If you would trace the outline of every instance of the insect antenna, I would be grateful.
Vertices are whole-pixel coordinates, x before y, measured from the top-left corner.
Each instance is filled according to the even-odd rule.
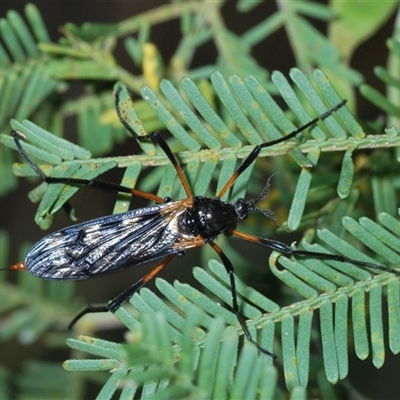
[[[257,211],[263,214],[264,216],[273,221],[279,226],[281,226],[279,223],[275,213],[271,210],[267,209],[263,209],[259,207],[256,206],[256,204],[265,199],[269,196],[271,188],[271,178],[279,172],[275,172],[268,178],[267,182],[263,188],[261,192],[257,197],[256,199],[251,200],[244,202],[246,203],[248,212],[255,211]]]

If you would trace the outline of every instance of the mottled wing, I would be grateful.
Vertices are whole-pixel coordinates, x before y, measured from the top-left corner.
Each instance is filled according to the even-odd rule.
[[[25,258],[25,266],[32,274],[49,279],[73,280],[86,279],[96,275],[106,274],[161,258],[173,253],[179,252],[185,249],[185,244],[179,243],[180,235],[178,227],[178,218],[185,210],[185,204],[181,201],[176,201],[145,208],[133,210],[122,214],[113,215],[96,219],[60,230],[45,237],[35,244]]]

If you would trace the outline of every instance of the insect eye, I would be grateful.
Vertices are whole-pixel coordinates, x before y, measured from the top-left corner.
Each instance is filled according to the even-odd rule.
[[[248,216],[249,211],[251,211],[251,208],[249,207],[249,203],[244,200],[243,198],[240,198],[235,202],[234,207],[239,219],[242,220],[247,218]]]

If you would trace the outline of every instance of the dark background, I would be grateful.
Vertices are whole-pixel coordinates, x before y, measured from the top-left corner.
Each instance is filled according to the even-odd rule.
[[[79,25],[85,22],[102,22],[107,23],[118,22],[131,16],[166,3],[161,1],[37,1],[33,3],[38,7],[49,30],[52,40],[56,41],[59,37],[58,27],[69,21]],[[0,228],[8,230],[11,238],[10,263],[18,261],[17,251],[21,243],[28,241],[33,242],[41,238],[43,234],[33,221],[36,208],[26,197],[28,192],[32,187],[28,182],[20,180],[19,189],[0,199]],[[363,363],[351,354],[350,372],[349,381],[363,393],[375,399],[398,398],[399,388],[398,380],[399,368],[399,357],[394,357],[388,352],[386,361],[382,369],[376,370],[369,359]],[[372,70],[377,63],[385,64],[387,56],[386,41],[392,34],[394,18],[391,18],[379,32],[357,50],[352,61],[352,66],[363,74],[367,82],[384,92],[383,86],[374,76]],[[295,63],[285,32],[281,30],[255,48],[253,54],[261,65],[266,66],[269,71],[277,69],[286,74]],[[126,286],[126,281],[133,282],[141,277],[148,271],[148,267],[141,267],[136,270],[123,273],[121,277],[111,277],[78,283],[79,290],[88,302],[103,302],[112,297]],[[274,1],[267,1],[260,7],[244,15],[235,10],[236,1],[228,1],[224,6],[223,11],[226,25],[238,34],[245,31],[277,9]],[[73,202],[80,220],[91,218],[111,213],[114,199],[114,195],[94,193],[86,189],[79,192]],[[180,36],[178,23],[173,22],[156,26],[152,31],[151,39],[157,46],[166,62],[173,53]],[[168,276],[168,280],[178,279],[184,282],[191,282],[191,269],[180,269],[179,260],[167,270],[160,273],[163,277]],[[210,45],[200,48],[193,64],[198,65],[212,63],[216,55],[214,47]],[[0,17],[5,16],[8,10],[13,9],[24,15],[25,2],[0,1]],[[11,354],[5,346],[1,344],[0,363],[9,364],[9,357],[13,359],[12,368],[17,369],[23,358],[16,357],[14,347]],[[360,101],[358,115],[365,119],[373,119],[378,115],[378,111],[365,101]],[[70,224],[69,220],[60,213],[54,226],[54,230]],[[114,154],[132,154],[128,144],[115,148]],[[117,57],[127,67],[130,61],[121,48]],[[185,258],[186,265],[199,265],[198,254],[194,253],[194,263]],[[33,357],[36,349],[24,349],[24,354]],[[319,28],[324,31],[324,24],[318,23]],[[253,254],[255,250],[252,246],[248,251]],[[77,95],[71,90],[71,96]],[[109,179],[115,178],[110,174]]]

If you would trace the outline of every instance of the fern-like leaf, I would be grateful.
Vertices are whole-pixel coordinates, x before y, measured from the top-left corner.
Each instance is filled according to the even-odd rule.
[[[160,87],[165,99],[160,98],[147,86],[142,91],[145,100],[185,150],[178,154],[181,164],[187,164],[188,175],[193,187],[200,190],[196,194],[204,194],[211,180],[218,161],[222,161],[221,172],[217,186],[222,187],[235,168],[236,160],[245,157],[256,144],[275,139],[294,130],[295,126],[285,115],[270,96],[252,76],[242,80],[234,76],[227,82],[218,72],[211,77],[216,94],[229,116],[227,122],[234,125],[229,127],[212,108],[206,107],[205,99],[188,78],[183,81],[182,87],[188,99],[194,98],[191,105],[201,116],[194,114],[185,104],[183,97],[165,80]],[[318,126],[311,129],[311,134],[316,140],[307,141],[299,145],[291,142],[265,149],[261,153],[260,157],[282,154],[291,149],[290,154],[302,168],[295,191],[287,225],[292,231],[299,226],[304,209],[313,172],[309,167],[317,165],[320,153],[325,151],[346,150],[337,190],[343,198],[351,192],[353,164],[351,154],[354,148],[386,147],[399,145],[400,140],[397,134],[383,135],[375,137],[365,137],[362,130],[348,110],[342,108],[336,113],[340,123],[331,115],[322,122],[329,131],[330,137]],[[62,166],[65,176],[94,178],[113,166],[125,167],[139,163],[144,167],[169,164],[165,154],[154,155],[153,151],[147,147],[148,155],[137,155],[133,157],[115,157],[110,159],[78,160],[82,156],[69,154],[61,141],[57,150],[44,146],[45,140],[37,141],[37,132],[43,130],[25,121],[22,126],[14,123],[14,128],[23,132],[35,147],[26,146],[26,151],[37,159],[55,165],[65,160]],[[317,114],[326,111],[325,101],[331,106],[338,104],[340,99],[320,70],[315,72],[315,84],[324,97],[316,91],[310,81],[299,70],[293,70],[291,75],[296,84],[308,99]],[[282,96],[302,124],[313,118],[301,104],[300,100],[282,74],[274,73],[273,79]],[[72,187],[67,193],[57,185],[58,194],[51,197],[52,201],[41,205],[36,220],[40,221],[46,214],[55,212],[77,189]],[[161,197],[169,196],[176,197],[177,177],[173,178],[172,167],[164,169],[164,177],[158,185],[157,193]],[[121,107],[131,109],[127,120],[140,137],[145,130],[136,112],[129,106],[131,102],[123,91]],[[245,196],[244,189],[250,177],[250,173],[241,175],[233,188],[231,199]],[[9,138],[3,134],[0,141],[11,147],[15,147]],[[48,171],[49,166],[43,165],[44,170]],[[163,103],[168,100],[168,107]],[[308,153],[306,158],[303,152]]]
[[[102,357],[98,360],[69,360],[64,363],[66,369],[72,371],[93,370],[115,370],[97,397],[104,399],[112,398],[119,385],[122,389],[120,398],[133,399],[140,391],[143,397],[174,398],[238,398],[255,399],[264,398],[268,394],[273,395],[277,390],[276,370],[271,366],[266,365],[263,357],[259,355],[253,346],[246,344],[238,355],[238,335],[234,329],[225,329],[221,319],[211,319],[208,335],[201,348],[193,344],[192,337],[202,313],[192,305],[190,312],[182,327],[181,339],[179,345],[174,347],[167,333],[170,328],[162,313],[151,313],[143,316],[142,323],[135,326],[132,330],[131,340],[126,345],[118,345],[102,340],[82,336],[77,340],[72,338],[67,342],[72,348]],[[152,364],[149,369],[147,363],[152,359]],[[177,357],[181,360],[176,362]]]
[[[389,341],[392,352],[398,353],[400,346],[398,334],[399,320],[396,312],[399,296],[398,278],[388,273],[378,274],[347,263],[313,260],[290,260],[273,253],[270,260],[271,271],[301,298],[297,303],[281,306],[238,281],[237,289],[241,302],[241,310],[253,335],[258,335],[261,346],[279,354],[283,362],[286,385],[293,393],[307,385],[310,357],[311,325],[318,309],[326,380],[333,383],[347,376],[348,368],[347,340],[348,332],[347,320],[349,304],[353,305],[352,324],[356,354],[363,359],[369,354],[368,339],[372,342],[373,363],[379,367],[383,361],[382,300],[382,287],[388,286],[390,332]],[[312,82],[298,70],[291,70],[294,88],[281,73],[273,73],[272,80],[298,122],[288,117],[253,76],[243,79],[233,75],[228,81],[217,71],[211,78],[216,101],[220,103],[219,112],[210,107],[200,89],[187,77],[178,90],[168,81],[161,82],[159,94],[146,86],[142,90],[144,100],[171,133],[170,145],[177,153],[196,195],[210,193],[208,188],[217,170],[217,191],[225,184],[236,168],[237,160],[246,157],[255,145],[283,136],[339,103],[340,99],[322,71],[316,71]],[[107,358],[108,362],[69,362],[68,369],[116,369],[101,395],[109,398],[115,389],[115,383],[133,373],[143,392],[156,394],[160,390],[176,390],[183,395],[201,392],[210,397],[217,390],[209,376],[209,371],[216,371],[215,356],[225,341],[223,322],[230,327],[226,332],[240,329],[234,314],[230,312],[231,294],[226,273],[222,265],[210,262],[214,277],[202,269],[194,269],[195,277],[229,307],[225,308],[188,285],[176,283],[174,287],[158,279],[157,284],[164,295],[185,314],[185,318],[147,289],[132,297],[131,302],[143,316],[161,310],[167,321],[149,318],[143,327],[122,307],[115,314],[130,330],[143,329],[148,340],[144,355],[136,348],[132,364],[126,365],[126,355],[121,346],[98,341],[92,346],[82,346],[78,340],[70,342],[72,346]],[[293,161],[301,168],[289,216],[287,227],[294,230],[300,225],[312,178],[322,151],[344,151],[343,165],[337,181],[337,193],[351,205],[357,201],[353,184],[354,167],[352,153],[355,148],[388,147],[400,144],[397,132],[375,137],[367,137],[347,108],[342,108],[313,128],[300,145],[293,141],[262,150],[260,157],[289,153]],[[50,134],[29,121],[13,122],[13,128],[23,133],[28,140],[22,144],[27,153],[35,159],[47,175],[93,179],[110,168],[127,167],[123,182],[133,187],[143,167],[163,166],[162,171],[151,172],[144,180],[144,186],[153,187],[160,197],[182,197],[182,189],[172,167],[163,153],[151,146],[146,147],[143,155],[92,160],[86,150]],[[346,230],[353,236],[350,244],[329,230],[318,232],[321,244],[301,244],[306,250],[324,252],[335,251],[353,259],[371,261],[369,257],[355,248],[356,238],[371,249],[384,264],[399,265],[395,245],[399,231],[394,219],[388,214],[381,214],[383,227],[365,218],[358,222],[346,216],[336,229],[342,233]],[[78,189],[58,184],[47,187],[43,184],[30,195],[40,202],[36,218],[39,223],[56,212]],[[190,382],[198,382],[199,386],[168,386],[180,367],[170,363],[174,356],[170,341],[186,350],[198,368],[186,375]],[[118,84],[121,91],[121,111],[138,136],[146,135],[146,130],[124,87]],[[229,391],[240,396],[265,390],[265,379],[260,375],[253,379],[247,393],[237,380]],[[235,182],[230,199],[244,197],[251,172],[250,168]],[[164,350],[167,357],[149,369],[135,364],[142,359],[151,360],[152,345]],[[187,320],[191,313],[190,302],[202,309],[189,329]],[[33,172],[26,166],[19,166],[15,169],[21,175],[31,176]],[[3,134],[0,139],[7,147],[16,148],[9,136]],[[253,350],[246,356],[254,362],[270,364],[272,360],[259,361]],[[275,333],[281,331],[281,350],[276,350]],[[229,390],[225,374],[220,389]],[[120,199],[116,204],[115,211],[125,210]],[[190,348],[187,337],[193,337],[197,344]],[[367,315],[367,292],[370,308],[375,310]],[[302,106],[301,96],[308,100],[309,106]],[[369,317],[371,332],[366,329]],[[154,334],[162,331],[165,337]],[[333,207],[329,201],[325,207]]]

